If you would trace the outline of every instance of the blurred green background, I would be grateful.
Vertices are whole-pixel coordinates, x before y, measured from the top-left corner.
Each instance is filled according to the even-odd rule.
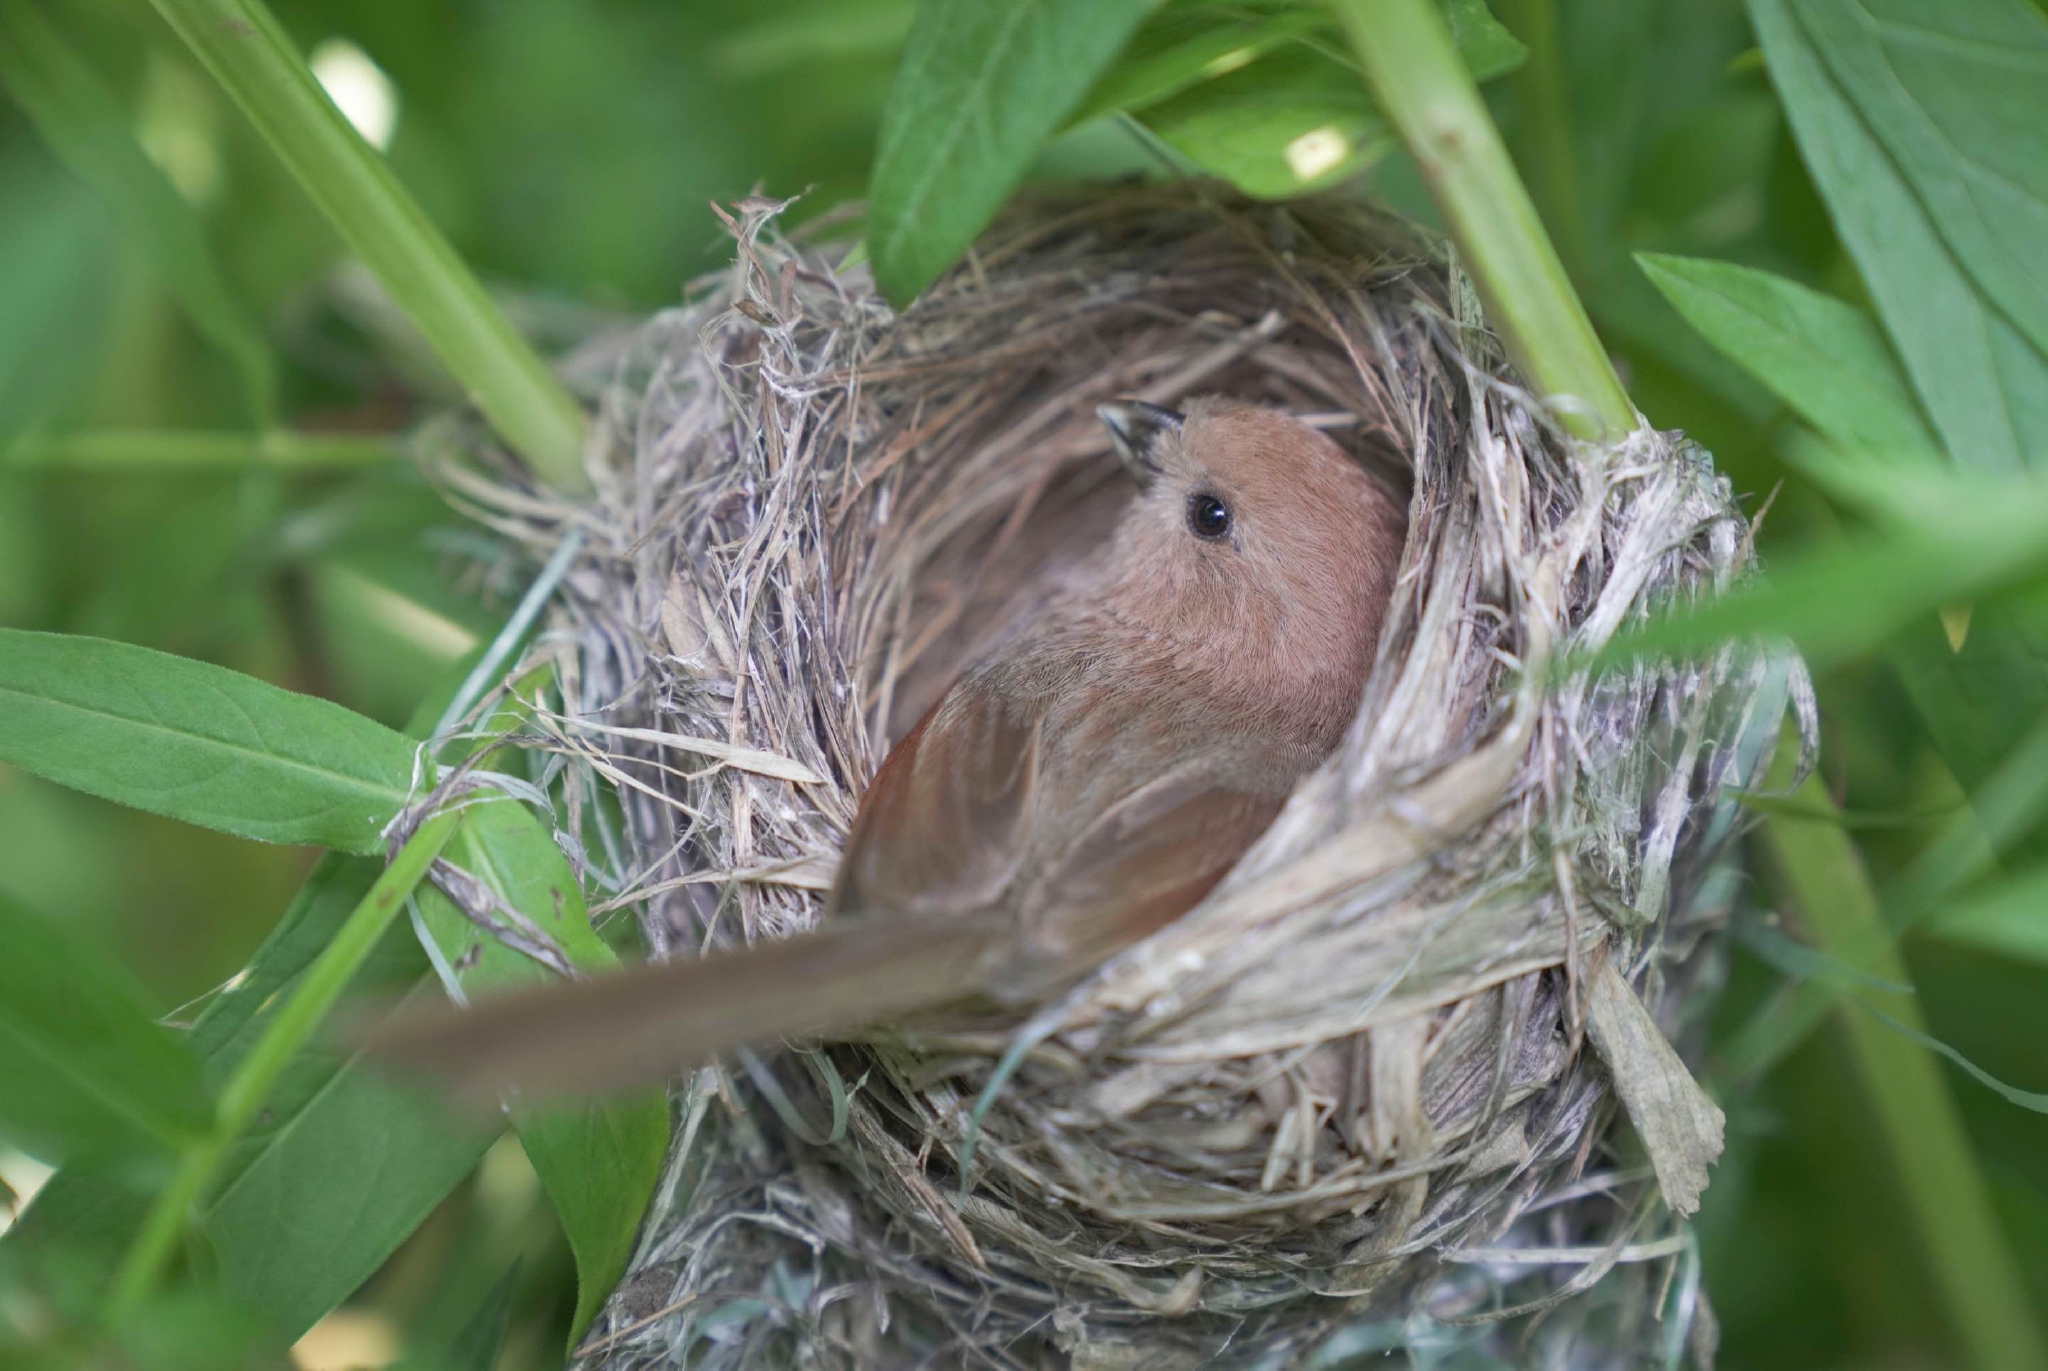
[[[686,282],[727,258],[710,201],[806,191],[800,217],[861,193],[911,0],[350,0],[282,0],[275,10],[329,87],[460,251],[545,342],[678,303]],[[110,430],[244,435],[269,422],[339,434],[396,434],[451,394],[257,136],[146,7],[127,0],[65,0],[31,6],[75,53],[198,221],[223,287],[196,309],[174,216],[115,202],[58,156],[22,103],[0,100],[0,443]],[[1790,137],[1741,4],[1715,0],[1500,0],[1494,13],[1540,56],[1487,90],[1519,163],[1638,405],[1660,426],[1687,429],[1753,497],[1778,494],[1761,538],[1767,558],[1827,535],[1831,516],[1778,455],[1789,428],[1779,405],[1696,338],[1652,289],[1629,255],[1642,248],[1753,263],[1855,301],[1862,291]],[[137,443],[115,466],[0,464],[0,624],[119,638],[225,664],[399,724],[442,669],[503,615],[506,587],[483,544],[398,462],[305,473],[151,462]],[[1699,1226],[1729,1367],[1934,1367],[1954,1356],[1930,1272],[1838,1029],[1829,1029],[1729,1103],[1730,1141]],[[247,843],[115,807],[0,767],[0,892],[117,950],[166,1013],[234,972],[289,899],[314,854]],[[574,1302],[568,1253],[517,1147],[505,1142],[358,1298],[300,1345],[302,1366],[381,1365],[466,1318],[515,1251],[523,1253],[507,1365],[548,1365]],[[1854,834],[1880,884],[1912,860],[1959,793],[1893,671],[1871,661],[1822,680],[1827,785],[1849,810],[1888,818]],[[1929,935],[1906,941],[1907,959],[1931,1030],[2000,1078],[2048,1083],[2042,962]],[[1948,1077],[2034,1295],[2048,1308],[2048,1122],[1953,1074]],[[1106,118],[1064,134],[1041,157],[1040,176],[1168,174],[1178,156],[1130,122]],[[1738,949],[1721,1027],[1738,1026],[1780,974]],[[1369,172],[1367,188],[1427,218],[1417,175],[1397,154]],[[40,1170],[19,1154],[0,1159],[0,1178],[26,1193]],[[2039,605],[2017,612],[2041,642]],[[1921,648],[1947,650],[1930,619]]]

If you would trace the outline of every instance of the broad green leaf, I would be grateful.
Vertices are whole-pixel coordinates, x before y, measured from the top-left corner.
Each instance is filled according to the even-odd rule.
[[[291,1067],[267,1102],[264,1120],[229,1153],[217,1190],[201,1208],[201,1224],[227,1287],[286,1339],[295,1338],[360,1286],[472,1168],[499,1130],[452,1126],[446,1111],[325,1050],[308,1053]],[[266,1027],[273,1012],[376,879],[379,863],[331,854],[324,857],[241,976],[207,1002],[186,1038],[212,1083],[224,1080]],[[102,1269],[108,1268],[139,1225],[148,1200],[103,1168],[70,1166],[47,1183],[6,1241],[37,1253],[92,1253]],[[409,928],[395,928],[351,989],[364,997],[389,996],[419,982],[426,966]]]
[[[96,947],[0,897],[0,1133],[45,1159],[141,1152],[177,1145],[204,1134],[213,1117],[194,1059],[172,1035],[152,1020],[133,981]]]
[[[240,374],[250,417],[259,427],[269,425],[274,407],[275,365],[261,331],[222,274],[196,214],[134,139],[132,115],[48,21],[39,6],[26,0],[0,0],[0,80],[30,115],[54,152],[103,198],[197,327],[231,359]]]
[[[890,300],[902,307],[954,262],[990,221],[1025,173],[1033,157],[1112,62],[1156,0],[921,0],[883,116],[871,186],[867,237],[877,283]]]
[[[200,1226],[214,1252],[223,1283],[286,1335],[297,1337],[360,1286],[472,1168],[500,1131],[496,1121],[457,1117],[363,1067],[356,1058],[320,1047],[300,1054],[274,1088],[261,1121],[238,1141],[213,1192],[200,1207]],[[325,881],[318,871],[242,980],[211,1003],[194,1036],[213,1050],[208,1066],[223,1077],[267,1028],[269,1019],[378,874],[377,863],[328,856]],[[409,927],[395,926],[352,985],[352,993],[368,998],[387,998],[421,983],[425,964]]]
[[[444,1111],[323,1050],[294,1065],[267,1100],[265,1119],[225,1159],[206,1233],[220,1262],[254,1279],[236,1294],[262,1309],[292,1339],[350,1294],[471,1169],[499,1130],[450,1128]],[[267,1026],[266,1012],[281,1004],[373,884],[382,866],[376,861],[330,854],[322,858],[243,972],[204,1002],[186,1040],[211,1082],[223,1083]],[[101,1270],[109,1269],[141,1222],[149,1198],[105,1169],[70,1165],[47,1183],[10,1237],[45,1261],[53,1253],[82,1254]],[[427,966],[410,928],[396,928],[360,972],[351,991],[367,999],[388,998],[420,983]],[[244,1231],[238,1206],[217,1204],[250,1169],[296,1179],[311,1202],[283,1195],[292,1213],[250,1213],[254,1231]],[[277,1241],[272,1229],[287,1219],[311,1257],[291,1270],[269,1271],[239,1255],[245,1245],[260,1249]],[[458,671],[417,710],[408,728],[416,735],[431,727],[463,672]],[[361,1139],[360,1147],[324,1161],[338,1170],[319,1171],[310,1154],[330,1131]],[[369,1198],[367,1205],[321,1202],[335,1194]],[[260,1176],[250,1192],[278,1193],[278,1186]]]
[[[1948,453],[1964,466],[2015,468],[2040,457],[2042,424],[2048,421],[2048,363],[1979,291],[1957,263],[1930,215],[1833,78],[1783,0],[1751,0],[1751,13],[1771,75],[1815,184],[1827,202],[1839,236],[1860,270],[1883,322]]]
[[[571,1337],[573,1346],[625,1271],[641,1217],[652,1196],[667,1150],[670,1130],[666,1099],[659,1091],[521,1111],[514,1119],[523,1146],[559,1217],[578,1265],[578,1299]],[[616,965],[616,957],[591,928],[583,895],[565,857],[544,825],[526,807],[505,798],[476,800],[445,859],[470,874],[580,969],[603,970]],[[488,933],[438,890],[421,895],[419,908],[439,950],[440,964],[453,969],[469,993],[538,982],[553,974],[540,961],[510,948]],[[491,916],[509,923],[501,907]]]
[[[1935,228],[1982,293],[2043,353],[2048,355],[2048,269],[2044,269],[2043,244],[2048,241],[2048,20],[2026,0],[1797,0],[1796,12],[1836,81],[1918,197]]]
[[[1316,190],[1355,176],[1394,146],[1393,134],[1375,107],[1357,70],[1325,52],[1290,46],[1149,107],[1136,116],[1149,130],[1204,169],[1252,196],[1277,199]]]
[[[1334,31],[1329,15],[1319,7],[1306,6],[1270,14],[1240,13],[1203,7],[1194,9],[1171,7],[1142,26],[1118,61],[1091,90],[1067,122],[1074,126],[1113,112],[1141,110],[1198,83],[1237,70],[1278,46],[1313,32]]]
[[[269,1109],[273,1122],[243,1140],[234,1173],[202,1209],[201,1228],[213,1248],[223,1283],[277,1327],[295,1337],[334,1308],[370,1277],[482,1157],[499,1130],[495,1123],[459,1120],[344,1058],[314,1050],[303,1055],[280,1082]]]
[[[1394,146],[1392,133],[1372,102],[1361,75],[1338,46],[1292,44],[1144,108],[1136,117],[1160,138],[1211,173],[1258,198],[1282,198],[1323,188],[1354,176]],[[1476,80],[1484,81],[1515,67],[1527,50],[1487,15],[1484,5],[1455,0],[1443,8],[1460,52]]]
[[[1727,263],[1654,254],[1639,254],[1637,259],[1654,284],[1694,328],[1849,454],[1869,452],[1892,458],[1939,458],[1939,446],[1920,416],[1907,383],[1876,324],[1855,307],[1772,274]]]
[[[379,829],[405,804],[412,784],[415,745],[403,736],[328,701],[291,692],[224,668],[106,640],[0,628],[0,760],[106,799],[250,838],[367,853],[380,851]]]
[[[1950,454],[1965,467],[2011,468],[2042,460],[2048,421],[2048,364],[1962,265],[1953,251],[1961,242],[1926,204],[1847,94],[1821,52],[1785,0],[1752,0],[1752,15],[1772,76],[1810,170],[1933,424]],[[1990,773],[2048,701],[2048,661],[2023,616],[2009,603],[1980,606],[1962,653],[1952,652],[1932,623],[1913,624],[1895,640],[1889,658],[1950,768],[1972,789]],[[1937,27],[1969,22],[1975,6],[1923,7],[1918,22]],[[2014,122],[1993,141],[2030,140],[2038,147],[2043,133]],[[1974,63],[1987,57],[1981,42],[1954,44],[1953,58]],[[1911,61],[1945,64],[1934,46]],[[1995,119],[2000,107],[1987,101],[1981,111]],[[1956,159],[1977,154],[1958,148]]]

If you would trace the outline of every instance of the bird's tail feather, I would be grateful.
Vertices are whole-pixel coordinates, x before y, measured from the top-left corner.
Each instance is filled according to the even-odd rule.
[[[509,1089],[527,1097],[583,1093],[657,1082],[736,1047],[784,1037],[851,1033],[879,1019],[970,995],[980,988],[999,934],[991,921],[970,918],[945,921],[865,919],[765,945],[639,967],[623,972],[481,998],[470,1008],[401,1009],[361,1034],[369,1053],[400,1073],[431,1078],[461,1097],[490,1102]]]

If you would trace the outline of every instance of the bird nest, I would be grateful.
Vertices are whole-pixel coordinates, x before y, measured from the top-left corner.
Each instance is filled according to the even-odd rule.
[[[569,704],[542,721],[578,784],[615,795],[624,830],[591,864],[661,957],[809,930],[863,788],[884,755],[963,665],[1011,632],[1130,497],[1093,408],[1123,395],[1164,403],[1213,392],[1279,406],[1324,429],[1406,502],[1410,529],[1376,662],[1349,733],[1225,882],[1195,910],[1045,1005],[942,1013],[856,1043],[748,1054],[679,1083],[677,1144],[628,1278],[583,1349],[588,1364],[1137,1366],[1302,1364],[1525,1314],[1595,1289],[1547,1324],[1625,1352],[1645,1339],[1710,1341],[1685,1225],[1720,1146],[1721,1118],[1670,1046],[1696,1017],[1729,893],[1711,874],[1737,816],[1723,792],[1757,782],[1788,709],[1807,700],[1796,662],[1755,646],[1588,675],[1582,658],[1660,604],[1712,593],[1750,569],[1749,522],[1702,450],[1645,427],[1605,447],[1567,440],[1518,387],[1445,247],[1352,200],[1256,206],[1186,185],[1032,202],[997,225],[965,262],[899,315],[827,233],[791,242],[762,198],[734,208],[735,268],[606,351],[592,501],[464,486],[499,528],[540,551],[581,530],[551,651]]]

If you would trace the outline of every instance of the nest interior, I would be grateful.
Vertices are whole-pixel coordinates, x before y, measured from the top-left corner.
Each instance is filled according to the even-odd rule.
[[[1720,1139],[1720,1118],[1674,1052],[1727,902],[1709,873],[1735,822],[1722,790],[1757,782],[1788,708],[1806,702],[1796,662],[1755,648],[1592,675],[1569,666],[1658,603],[1712,591],[1750,567],[1749,523],[1702,451],[1646,427],[1607,448],[1572,444],[1520,392],[1445,249],[1353,200],[1252,206],[1197,185],[1038,200],[1010,214],[960,267],[900,316],[825,237],[792,242],[763,198],[734,207],[735,269],[602,354],[602,440],[591,461],[599,498],[572,508],[451,478],[485,518],[541,551],[575,527],[585,539],[552,635],[566,704],[539,717],[580,792],[611,789],[624,824],[593,862],[662,956],[808,929],[867,776],[957,670],[1016,627],[1129,498],[1093,406],[1131,394],[1163,404],[1209,392],[1278,405],[1324,428],[1409,504],[1410,532],[1374,671],[1347,739],[1207,902],[1048,1005],[939,1015],[859,1043],[750,1056],[684,1083],[676,1154],[627,1281],[585,1351],[608,1364],[1177,1364],[1232,1350],[1233,1364],[1306,1362],[1347,1330],[1422,1310],[1441,1328],[1532,1310],[1587,1288],[1616,1263],[1672,1267]]]

